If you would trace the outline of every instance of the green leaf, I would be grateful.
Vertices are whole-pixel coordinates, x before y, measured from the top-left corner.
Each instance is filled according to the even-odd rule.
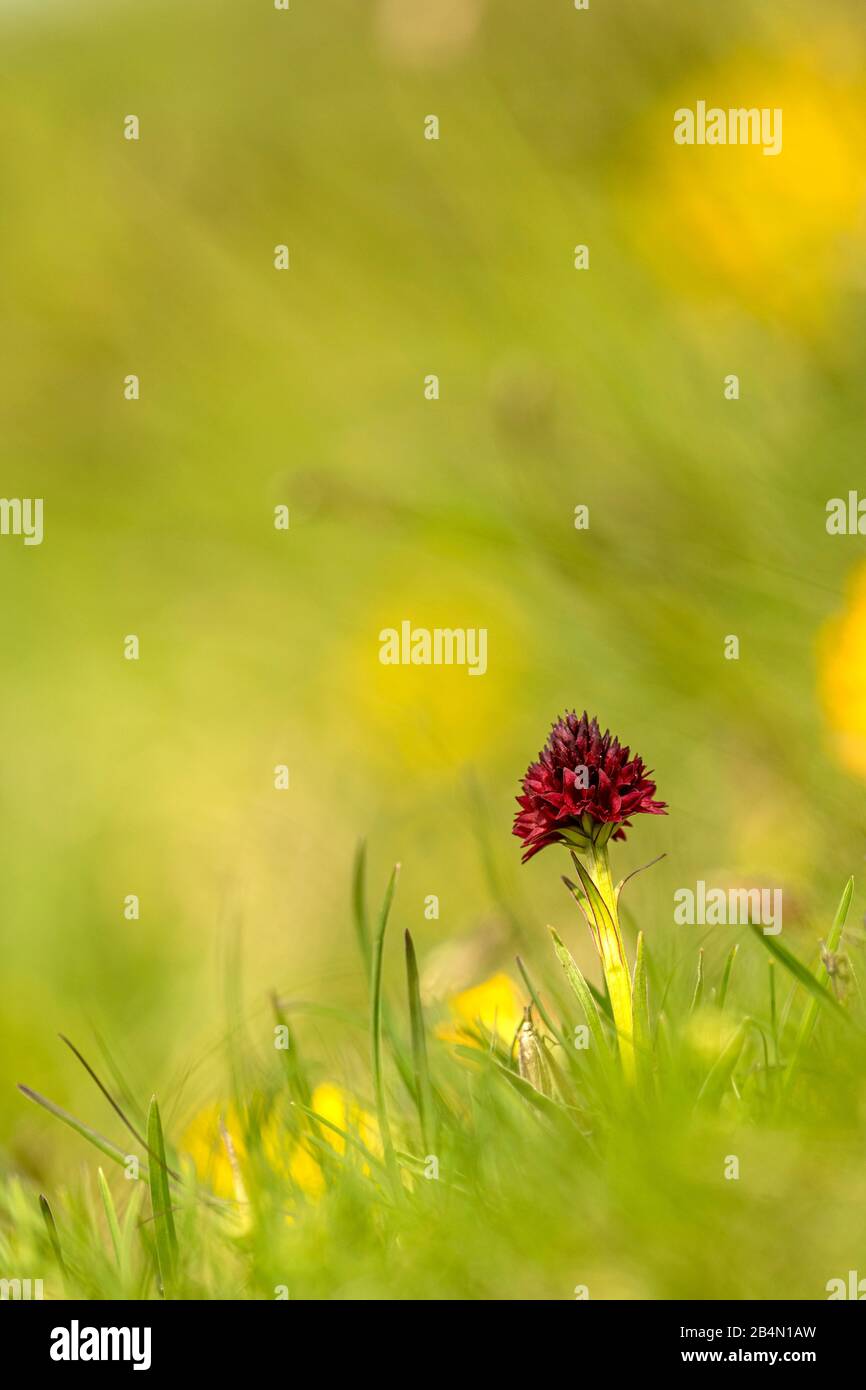
[[[751,923],[751,929],[768,951],[782,963],[798,983],[806,989],[815,1001],[827,1007],[834,1015],[853,1026],[852,1021],[832,994],[826,990],[813,973],[804,964],[773,937],[765,936],[759,926]]]
[[[602,1066],[606,1066],[610,1060],[610,1054],[604,1032],[595,1002],[586,981],[568,949],[552,926],[548,926],[556,954],[564,970],[568,981],[585,1015],[593,1046],[594,1054]]]
[[[653,1048],[649,1012],[647,965],[643,931],[637,936],[636,955],[633,983],[634,1041],[638,1066],[642,1071],[644,1082],[651,1083],[652,1078]]]
[[[790,1060],[785,1072],[782,1087],[783,1098],[790,1090],[802,1055],[808,1045],[816,1023],[819,1002],[826,1002],[832,1005],[840,1016],[850,1023],[850,1017],[841,1007],[833,994],[824,987],[829,977],[822,959],[814,975],[800,962],[795,962],[804,976],[801,981],[810,992],[800,1023]],[[848,913],[853,893],[853,877],[850,877],[845,886],[826,943],[826,950],[831,955],[837,950]]]
[[[120,1149],[99,1133],[49,1100],[25,1085],[19,1083],[18,1088],[21,1093],[67,1125],[96,1148],[105,1156],[125,1167],[127,1162],[127,1156]]]
[[[690,1008],[690,1012],[694,1012],[700,1006],[703,996],[704,978],[703,965],[704,953],[701,947],[698,956],[698,961],[696,982]]]
[[[581,880],[582,885],[591,909],[595,927],[594,934],[599,953],[604,958],[601,944],[603,940],[619,939],[617,932],[609,911],[594,880],[576,854],[572,853],[572,859]]]
[[[353,918],[358,943],[368,981],[370,977],[371,967],[371,950],[369,928],[366,909],[366,844],[362,839],[358,844],[354,858],[352,878],[352,896]]]
[[[168,1298],[173,1284],[177,1257],[177,1243],[165,1159],[164,1140],[157,1099],[153,1096],[148,1110],[147,1129],[148,1148],[157,1160],[150,1165],[149,1180],[158,1270],[163,1296]]]
[[[339,1137],[346,1145],[354,1148],[361,1153],[369,1164],[386,1171],[385,1165],[378,1155],[374,1154],[355,1133],[343,1129],[323,1115],[308,1107],[298,1103],[296,1107],[315,1122],[318,1127],[327,1129]],[[319,1154],[328,1150],[332,1158],[339,1159],[343,1156],[315,1135],[306,1136],[315,1146]]]
[[[142,1145],[150,1154],[151,1159],[157,1157],[149,1149],[144,1136],[138,1131],[112,1096],[95,1071],[76,1046],[63,1034],[59,1034],[60,1039],[70,1050],[86,1071],[122,1122],[138,1143]],[[177,1181],[181,1181],[181,1175],[173,1169],[168,1168],[169,1175]]]
[[[120,1269],[121,1263],[121,1234],[117,1216],[110,1190],[103,1170],[100,1165],[97,1170],[97,1182],[115,1255],[116,1263]]]
[[[407,980],[416,1098],[423,1141],[428,1153],[435,1149],[434,1119],[435,1115],[433,1093],[430,1077],[426,1043],[425,1025],[420,993],[419,975],[413,941],[407,928],[405,932],[405,949]]]
[[[285,1028],[289,1047],[281,1050],[283,1057],[289,1091],[294,1099],[308,1105],[311,1097],[311,1089],[301,1059],[295,1035],[282,1009],[279,998],[276,993],[272,991],[271,1000],[274,1017],[278,1026]]]
[[[382,978],[384,939],[400,867],[398,863],[391,874],[384,898],[373,948],[371,968],[371,1036],[373,1081],[378,1121],[385,1160],[396,1193],[400,1191],[400,1179],[392,1142],[385,1095],[382,1059],[382,1017],[383,1013]]]
[[[568,1040],[562,1030],[554,1021],[545,1007],[521,957],[517,955],[515,959],[519,971],[528,991],[530,999],[538,1014],[550,1034],[560,1045],[563,1049],[565,1054],[570,1057],[571,1053]]]
[[[40,1194],[39,1199],[40,1208],[50,1243],[62,1275],[65,1280],[67,1273],[55,1221],[50,1205],[44,1194]]]
[[[730,983],[732,970],[739,948],[738,944],[735,944],[727,956],[723,972],[718,998],[718,1006],[721,1011],[724,1007]]]
[[[705,1079],[697,1098],[697,1105],[708,1108],[717,1105],[728,1086],[744,1046],[749,1021],[744,1021],[737,1028],[722,1051]]]

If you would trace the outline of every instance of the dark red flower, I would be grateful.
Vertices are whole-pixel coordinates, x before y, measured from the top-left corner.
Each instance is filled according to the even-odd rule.
[[[547,845],[563,842],[578,845],[596,837],[603,825],[616,825],[611,838],[624,839],[630,816],[643,813],[666,814],[666,804],[652,799],[657,789],[640,757],[631,758],[629,747],[623,748],[608,730],[602,735],[596,719],[570,712],[556,722],[538,761],[530,765],[523,779],[523,795],[516,798],[521,809],[516,815],[512,833],[520,837],[525,849],[524,862]]]

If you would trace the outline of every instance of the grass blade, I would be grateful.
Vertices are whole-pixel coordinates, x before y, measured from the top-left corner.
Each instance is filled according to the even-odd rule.
[[[419,976],[414,946],[410,933],[407,928],[405,935],[406,968],[417,1106],[424,1145],[430,1153],[435,1146],[433,1092],[430,1078],[426,1042],[424,1018],[420,994]]]
[[[694,1013],[701,1003],[703,997],[704,979],[703,963],[704,957],[703,947],[699,950],[696,982],[690,1008],[690,1012]]]
[[[357,847],[353,864],[352,881],[352,895],[353,917],[358,943],[368,981],[371,973],[371,950],[369,928],[366,909],[366,844],[364,840],[360,840]]]
[[[729,988],[732,970],[739,948],[738,944],[735,944],[727,956],[723,972],[718,998],[718,1006],[720,1010],[724,1009],[725,1002]]]
[[[164,1140],[157,1099],[153,1096],[150,1102],[147,1121],[148,1147],[159,1160],[150,1166],[150,1190],[158,1269],[163,1296],[168,1297],[173,1283],[176,1263],[177,1245],[165,1160]]]
[[[586,981],[568,949],[552,926],[548,926],[556,954],[564,970],[568,981],[584,1013],[594,1047],[594,1052],[602,1066],[606,1067],[610,1060],[610,1053],[596,1005]]]
[[[21,1093],[67,1125],[93,1145],[105,1156],[126,1167],[128,1155],[124,1154],[120,1149],[99,1133],[64,1110],[59,1106],[23,1084],[19,1083],[18,1088]]]
[[[745,1019],[732,1035],[709,1072],[697,1097],[697,1106],[711,1107],[717,1105],[730,1082],[744,1045],[749,1021]]]
[[[111,1193],[101,1165],[97,1170],[97,1182],[115,1255],[116,1262],[119,1269],[121,1264],[121,1233]]]
[[[67,1276],[67,1270],[63,1257],[55,1220],[49,1203],[44,1194],[40,1194],[39,1199],[40,1208],[50,1243],[62,1276],[65,1282]]]
[[[274,1017],[278,1026],[285,1028],[289,1047],[281,1050],[284,1056],[287,1081],[290,1093],[294,1099],[305,1105],[310,1105],[311,1091],[300,1056],[295,1035],[286,1017],[276,993],[271,992],[271,1001]]]
[[[831,993],[825,989],[816,976],[804,964],[773,937],[763,935],[761,928],[753,924],[751,929],[769,952],[779,960],[799,984],[803,986],[817,1003],[823,1004],[835,1015],[853,1026],[852,1020]]]
[[[829,1001],[846,1019],[850,1018],[841,1008],[835,998],[826,987],[829,976],[822,958],[814,976],[804,966],[800,967],[809,982],[810,996],[804,1009],[790,1061],[786,1069],[782,1087],[782,1096],[787,1095],[793,1082],[800,1059],[810,1040],[817,1018],[819,1000]],[[853,895],[853,876],[845,885],[826,943],[826,951],[832,955],[838,948]]]
[[[653,1066],[653,1050],[649,1011],[647,964],[643,931],[637,936],[636,957],[633,981],[634,1041],[638,1066],[642,1070],[645,1083],[651,1086]]]
[[[373,948],[371,972],[371,1029],[372,1067],[377,1116],[386,1164],[395,1191],[399,1191],[400,1179],[391,1136],[385,1095],[382,1060],[382,974],[384,939],[400,867],[398,863],[391,874],[384,898]]]
[[[180,1173],[166,1166],[164,1159],[160,1160],[150,1147],[145,1139],[134,1126],[114,1099],[97,1074],[78,1049],[65,1035],[59,1034],[60,1039],[70,1050],[86,1071],[122,1122],[135,1139],[149,1154],[152,1159],[163,1162],[167,1172],[178,1182],[182,1181]]]

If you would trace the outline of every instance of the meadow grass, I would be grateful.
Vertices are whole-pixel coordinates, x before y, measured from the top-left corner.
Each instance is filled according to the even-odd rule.
[[[111,1122],[112,1139],[24,1085],[23,1094],[76,1132],[93,1153],[89,1168],[67,1187],[44,1195],[16,1176],[3,1183],[0,1267],[19,1277],[43,1278],[47,1297],[97,1299],[253,1299],[822,1298],[827,1281],[856,1267],[864,1235],[862,1155],[864,1008],[855,968],[859,934],[844,932],[854,884],[849,881],[814,962],[805,964],[774,938],[748,927],[713,975],[696,949],[692,980],[676,984],[653,959],[651,926],[640,932],[633,952],[635,1079],[620,1065],[608,994],[583,977],[568,946],[553,929],[518,966],[535,1044],[545,1057],[544,1087],[520,1065],[521,1048],[498,1026],[465,1019],[456,1037],[443,1038],[424,1010],[412,937],[404,932],[405,992],[385,994],[382,961],[399,947],[392,921],[400,902],[395,868],[373,925],[368,918],[364,850],[359,851],[353,883],[353,917],[370,996],[366,1067],[357,1069],[355,1092],[316,1089],[322,1068],[301,1051],[291,1002],[272,996],[273,1048],[230,1044],[230,1073],[210,1171],[165,1133],[157,1099],[136,1098],[117,1070],[107,1083],[78,1048],[64,1040],[89,1074]],[[131,1154],[137,1159],[138,1181],[124,1180]]]

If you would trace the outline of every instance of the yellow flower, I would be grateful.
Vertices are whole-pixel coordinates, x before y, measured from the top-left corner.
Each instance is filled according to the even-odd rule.
[[[785,321],[803,330],[820,324],[858,270],[864,233],[862,188],[866,167],[866,94],[856,65],[839,61],[839,52],[793,51],[772,62],[746,52],[715,68],[695,73],[658,103],[646,128],[644,177],[621,190],[632,225],[639,229],[640,247],[673,287],[706,299],[726,295],[742,302],[750,312]],[[673,138],[673,112],[680,108],[694,109],[696,93],[705,99],[708,107],[782,110],[782,149],[768,157],[759,146],[675,145]],[[827,48],[835,41],[844,49],[846,36],[826,34]]]
[[[234,1104],[217,1102],[202,1109],[191,1122],[181,1141],[181,1148],[193,1161],[197,1176],[216,1196],[246,1202],[243,1179],[248,1157],[239,1115]],[[308,1197],[319,1197],[324,1189],[324,1175],[314,1147],[305,1136],[297,1139],[288,1132],[274,1112],[260,1128],[262,1152],[269,1167],[278,1176],[287,1178]],[[334,1083],[322,1083],[313,1090],[310,1108],[341,1131],[359,1140],[372,1154],[381,1157],[383,1151],[376,1120]],[[343,1155],[347,1149],[346,1140],[325,1124],[317,1125],[312,1119],[306,1126],[307,1135],[315,1133],[337,1153]],[[360,1156],[358,1161],[362,1171],[368,1175],[369,1167]],[[360,1153],[353,1145],[349,1157]]]
[[[197,1113],[187,1128],[181,1140],[181,1150],[192,1159],[198,1179],[217,1196],[228,1199],[237,1198],[236,1177],[222,1131],[223,1126],[239,1163],[246,1157],[242,1127],[234,1104],[217,1102],[207,1106]]]
[[[840,762],[851,772],[866,778],[866,565],[857,570],[852,578],[844,611],[825,626],[819,642],[819,683],[821,700]]]
[[[439,1025],[436,1033],[442,1040],[469,1045],[479,1045],[479,1036],[494,1035],[509,1049],[512,1045],[516,1032],[523,1020],[523,1005],[517,988],[506,974],[499,972],[486,981],[455,996],[449,1003],[453,1021]]]

